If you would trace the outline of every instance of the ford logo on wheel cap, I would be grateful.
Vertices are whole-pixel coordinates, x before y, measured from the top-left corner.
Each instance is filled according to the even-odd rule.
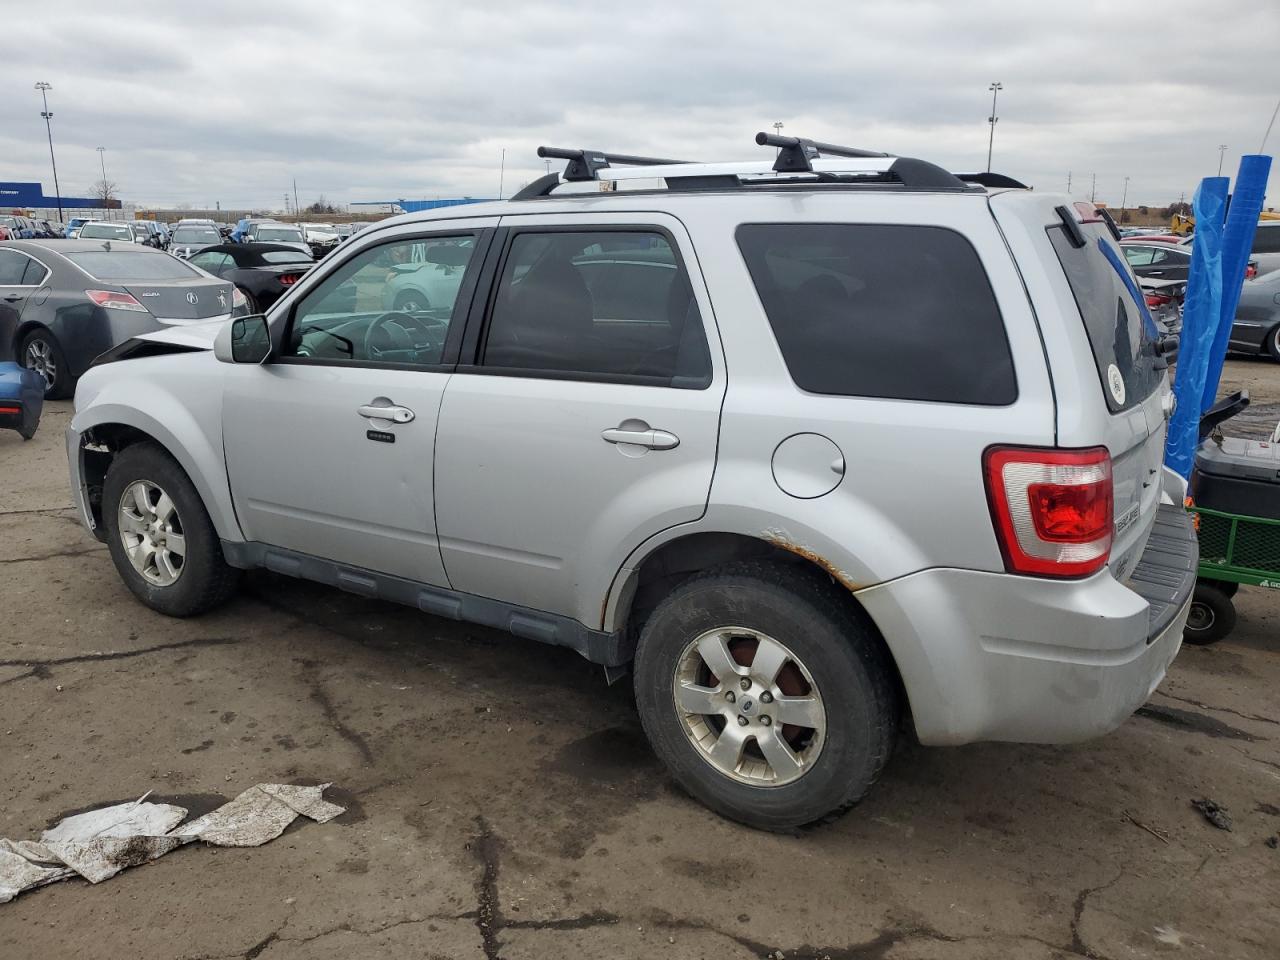
[[[198,298],[196,294],[192,292],[188,292],[186,295],[186,300],[189,304],[194,305],[198,303]]]

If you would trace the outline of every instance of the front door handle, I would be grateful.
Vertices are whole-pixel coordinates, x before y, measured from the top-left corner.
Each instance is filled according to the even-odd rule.
[[[23,294],[11,293],[5,295],[3,298],[4,301],[11,303],[19,301],[23,298]]]
[[[375,398],[373,403],[361,406],[356,410],[360,416],[371,419],[381,419],[401,424],[410,422],[415,419],[415,413],[409,408],[394,404],[385,398]]]
[[[604,430],[601,435],[605,441],[615,444],[631,444],[657,450],[665,450],[675,448],[680,442],[678,437],[668,431],[648,428],[633,429],[618,427]]]

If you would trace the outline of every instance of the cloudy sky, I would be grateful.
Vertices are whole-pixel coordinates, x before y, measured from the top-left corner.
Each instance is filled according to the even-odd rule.
[[[36,81],[48,81],[62,192],[83,196],[100,177],[98,145],[122,198],[144,204],[280,208],[295,179],[301,203],[497,195],[504,147],[506,194],[545,170],[534,151],[540,143],[694,159],[758,159],[751,135],[781,120],[785,133],[927,158],[957,171],[985,168],[991,81],[1002,81],[993,167],[1044,189],[1089,196],[1094,173],[1098,199],[1119,203],[1126,176],[1130,203],[1166,204],[1218,169],[1218,144],[1227,144],[1225,171],[1233,171],[1240,154],[1257,151],[1280,94],[1280,4],[1273,0],[1167,0],[1159,4],[971,0],[961,2],[647,0],[643,3],[525,2],[308,2],[220,0],[206,3],[51,0],[7,5],[0,85],[0,180],[52,181]],[[1280,206],[1280,173],[1273,173],[1267,204]],[[1268,149],[1280,151],[1280,121]]]

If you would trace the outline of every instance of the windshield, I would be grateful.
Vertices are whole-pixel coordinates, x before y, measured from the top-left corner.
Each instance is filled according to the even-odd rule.
[[[16,227],[18,226],[17,219],[11,216],[0,216],[0,226]]]
[[[128,241],[133,241],[133,234],[128,226],[111,224],[86,224],[81,230],[80,235],[81,239],[120,239]]]
[[[295,228],[267,227],[260,227],[256,239],[263,241],[303,242],[302,232]]]
[[[209,227],[179,227],[173,233],[172,238],[175,243],[180,244],[211,243],[215,244],[221,241],[220,235],[216,229]]]
[[[101,251],[70,253],[63,254],[67,259],[99,281],[117,283],[138,280],[148,281],[163,280],[189,280],[200,275],[183,261],[154,251],[149,252],[135,248],[134,251]]]

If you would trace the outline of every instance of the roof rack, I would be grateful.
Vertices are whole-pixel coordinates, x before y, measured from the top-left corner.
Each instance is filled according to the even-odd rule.
[[[649,179],[664,180],[670,191],[718,190],[757,187],[773,187],[819,183],[867,184],[884,183],[903,189],[937,192],[974,192],[986,187],[1023,187],[1019,182],[998,174],[975,174],[955,175],[934,164],[922,160],[795,137],[784,137],[762,132],[755,135],[756,144],[778,148],[773,162],[704,163],[607,153],[600,151],[539,146],[538,157],[568,160],[563,174],[547,174],[524,187],[511,198],[515,201],[548,196],[560,183]]]

